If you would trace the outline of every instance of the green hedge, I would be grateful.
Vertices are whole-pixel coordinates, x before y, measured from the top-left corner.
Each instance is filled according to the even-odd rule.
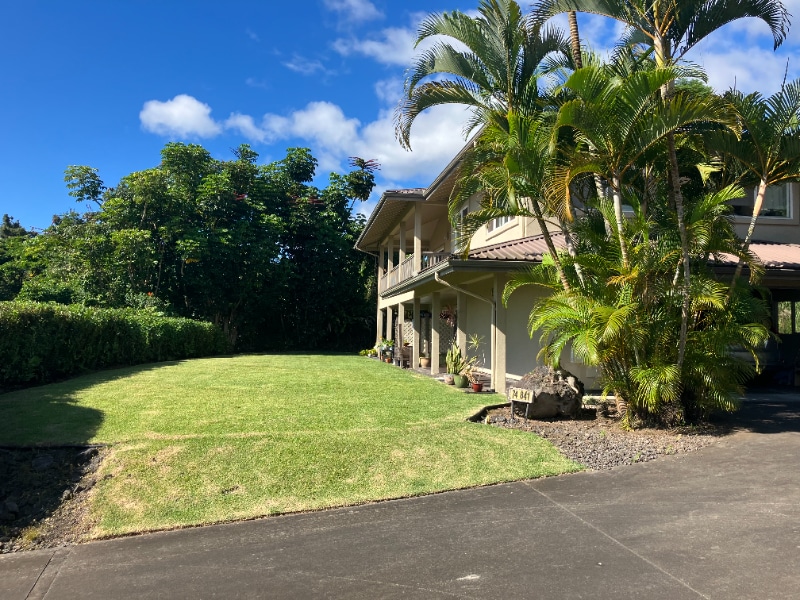
[[[210,323],[160,316],[150,311],[129,309],[100,309],[75,305],[67,306],[58,304],[19,301],[15,302],[0,302],[0,388],[45,383],[85,372],[104,368],[212,355],[227,352],[227,344],[221,330]]]

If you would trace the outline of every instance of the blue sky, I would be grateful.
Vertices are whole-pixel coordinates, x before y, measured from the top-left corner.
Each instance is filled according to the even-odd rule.
[[[27,227],[45,228],[54,214],[83,209],[68,196],[63,179],[64,168],[73,164],[94,166],[109,187],[126,174],[158,165],[160,148],[169,141],[200,143],[219,159],[231,158],[230,148],[249,142],[266,163],[283,157],[287,146],[308,146],[320,162],[318,185],[325,185],[328,171],[346,171],[349,156],[377,159],[382,165],[374,198],[360,209],[368,212],[383,189],[427,186],[463,143],[464,109],[442,108],[420,117],[412,130],[412,152],[403,151],[395,140],[392,115],[402,90],[403,75],[414,56],[412,44],[418,24],[427,13],[457,9],[469,12],[478,7],[475,1],[297,0],[291,3],[261,0],[71,0],[27,0],[3,3],[0,21],[0,71],[3,83],[0,99],[0,214],[9,213]],[[739,89],[770,94],[778,89],[788,64],[789,79],[800,76],[800,27],[792,30],[785,45],[774,54],[767,26],[750,19],[719,30],[689,56],[708,71],[711,85],[722,91],[735,83]],[[581,33],[595,50],[603,51],[618,35],[616,23],[580,14]],[[800,0],[789,0],[786,7],[800,18]]]

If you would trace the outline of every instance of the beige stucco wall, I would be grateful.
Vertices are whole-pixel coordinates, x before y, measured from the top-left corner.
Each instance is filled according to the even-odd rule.
[[[513,385],[513,380],[518,379],[540,364],[537,358],[540,347],[538,334],[532,340],[528,333],[527,326],[529,313],[536,299],[547,293],[546,290],[528,286],[517,290],[510,298],[506,315],[506,372],[510,380],[508,385]],[[476,334],[484,337],[485,368],[487,372],[491,365],[491,304],[467,295],[466,300],[467,307],[466,318],[459,320],[459,326],[467,335]],[[596,370],[569,360],[569,353],[565,352],[561,366],[576,375],[588,389],[594,388],[596,384]],[[492,279],[469,286],[469,290],[487,298],[492,297]],[[464,351],[471,353],[465,346]]]

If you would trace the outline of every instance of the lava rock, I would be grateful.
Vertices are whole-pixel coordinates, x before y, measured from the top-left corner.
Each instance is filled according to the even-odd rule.
[[[561,416],[575,418],[581,409],[584,386],[574,375],[565,370],[546,367],[537,367],[522,378],[514,387],[532,390],[534,399],[528,415],[532,418],[551,418]]]

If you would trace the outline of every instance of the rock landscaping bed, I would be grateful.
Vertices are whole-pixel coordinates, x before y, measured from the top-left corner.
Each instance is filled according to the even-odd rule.
[[[558,448],[565,456],[593,470],[605,469],[653,460],[662,456],[690,452],[714,443],[731,431],[729,426],[709,425],[668,430],[654,429],[622,430],[620,420],[613,411],[609,414],[600,414],[593,408],[583,408],[576,419],[554,419],[524,420],[524,405],[512,416],[510,406],[486,409],[477,419],[494,426],[512,428],[530,432],[545,438]]]
[[[95,481],[95,473],[103,457],[104,448],[96,446],[72,446],[68,447],[14,448],[0,448],[0,554],[26,550],[59,546],[78,542],[88,528],[87,496]]]

